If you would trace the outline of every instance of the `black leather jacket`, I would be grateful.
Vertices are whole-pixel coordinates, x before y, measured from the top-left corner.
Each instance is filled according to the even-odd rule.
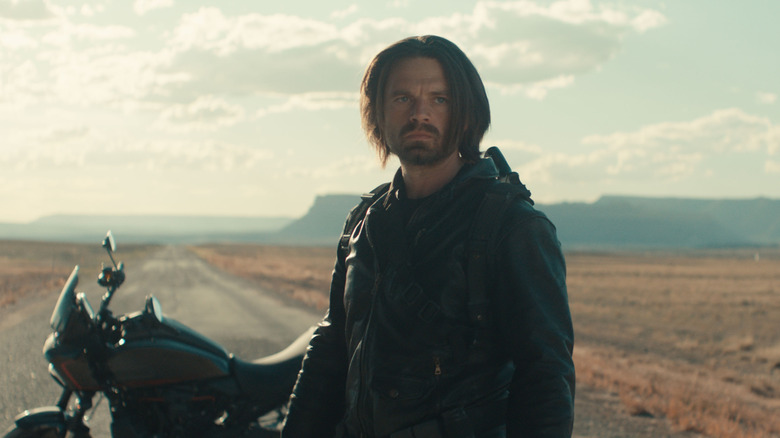
[[[423,202],[406,223],[402,212],[403,182],[399,172],[386,195],[373,204],[350,238],[348,257],[337,260],[332,279],[329,311],[313,336],[291,399],[284,437],[333,436],[336,425],[349,436],[385,437],[399,430],[431,420],[460,407],[493,406],[502,399],[501,415],[509,437],[569,437],[572,429],[575,380],[572,358],[573,332],[567,298],[564,260],[554,227],[544,215],[522,199],[512,203],[501,220],[497,238],[492,239],[486,282],[490,305],[488,331],[476,329],[468,316],[468,294],[465,257],[469,231],[487,187],[496,183],[497,172],[491,160],[483,160],[474,165],[464,167],[452,182]]]

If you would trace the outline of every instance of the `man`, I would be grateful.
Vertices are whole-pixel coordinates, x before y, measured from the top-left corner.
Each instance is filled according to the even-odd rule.
[[[389,155],[398,156],[401,166],[390,186],[376,191],[350,214],[331,283],[329,311],[314,334],[291,398],[283,437],[562,437],[571,435],[574,396],[573,333],[567,299],[564,261],[553,225],[532,207],[526,191],[498,181],[498,173],[491,158],[480,159],[479,144],[491,121],[488,101],[481,79],[469,59],[452,43],[436,35],[403,39],[379,53],[368,68],[360,89],[363,126],[384,165]],[[491,192],[508,201],[492,204],[494,214],[481,213]],[[477,234],[487,236],[481,256],[474,251]]]

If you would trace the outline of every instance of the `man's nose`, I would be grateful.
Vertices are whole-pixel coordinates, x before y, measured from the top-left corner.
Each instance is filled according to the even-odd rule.
[[[426,122],[430,121],[431,108],[429,103],[422,99],[417,99],[412,106],[412,111],[410,119],[413,121],[422,122]]]

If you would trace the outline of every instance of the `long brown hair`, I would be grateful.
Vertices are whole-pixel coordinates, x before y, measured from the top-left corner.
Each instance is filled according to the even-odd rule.
[[[490,114],[489,103],[483,83],[476,69],[469,59],[455,44],[444,38],[432,35],[405,38],[397,42],[380,52],[368,66],[361,85],[361,97],[360,101],[362,125],[369,141],[376,149],[382,165],[386,164],[390,154],[381,126],[384,90],[391,68],[401,59],[420,57],[436,59],[442,66],[448,84],[451,104],[449,125],[444,136],[444,141],[457,144],[461,157],[468,162],[476,162],[480,156],[479,145],[490,124]]]

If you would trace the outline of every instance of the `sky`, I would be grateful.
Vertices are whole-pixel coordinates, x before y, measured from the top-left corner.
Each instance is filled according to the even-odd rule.
[[[0,222],[27,222],[52,214],[149,214],[229,216],[302,216],[320,194],[365,193],[394,175],[397,160],[382,170],[359,125],[358,86],[368,62],[384,47],[410,35],[437,34],[457,43],[476,65],[488,90],[493,122],[481,147],[499,146],[539,203],[592,202],[604,195],[709,198],[780,198],[780,57],[778,53],[780,0],[564,1],[343,0],[202,2],[197,0],[0,0]]]

